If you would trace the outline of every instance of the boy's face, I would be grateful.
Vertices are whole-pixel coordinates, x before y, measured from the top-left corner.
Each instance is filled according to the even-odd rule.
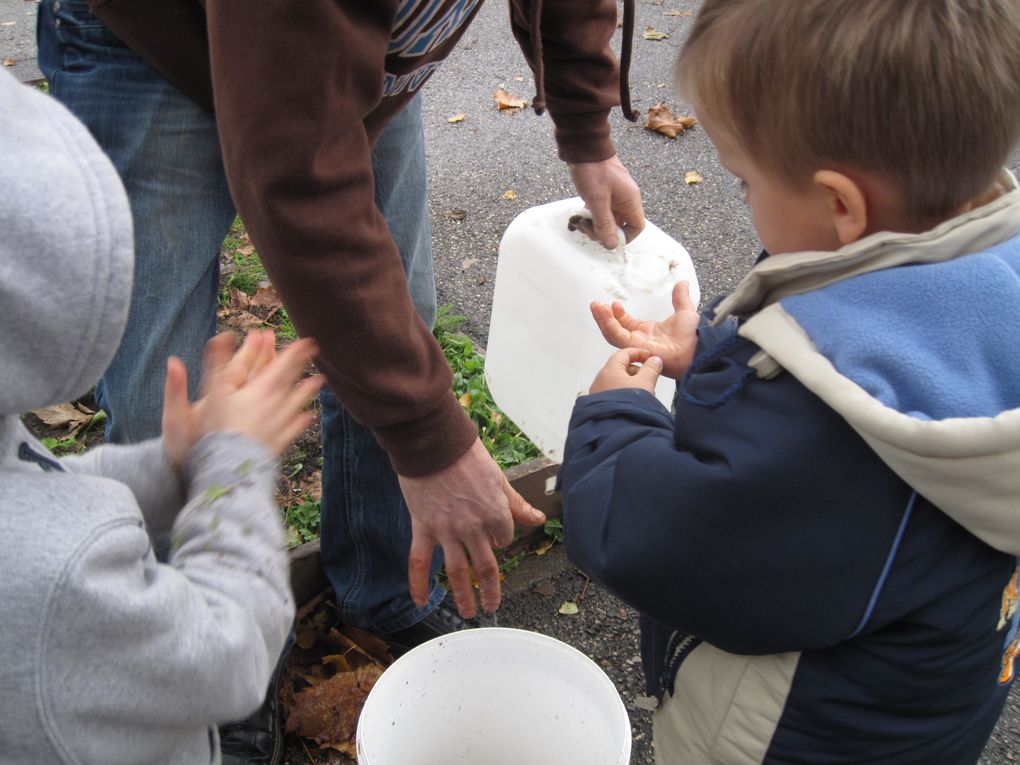
[[[778,178],[774,172],[766,172],[741,148],[730,132],[708,115],[698,112],[699,122],[715,146],[722,165],[740,180],[745,200],[751,211],[753,224],[763,246],[771,255],[807,251],[830,251],[838,249],[841,245],[836,231],[832,224],[832,212],[827,196],[813,182],[803,187],[795,187],[788,181]]]

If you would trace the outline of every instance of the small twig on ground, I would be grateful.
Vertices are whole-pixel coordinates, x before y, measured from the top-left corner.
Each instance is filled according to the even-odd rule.
[[[296,614],[296,620],[299,622],[306,618],[311,613],[332,593],[332,586],[326,588],[316,595],[299,609]]]
[[[585,574],[585,581],[581,592],[578,597],[576,602],[581,603],[584,599],[590,582],[590,578]]]
[[[308,759],[308,762],[314,765],[316,764],[316,760],[312,756],[303,738],[299,737],[299,740],[305,752]]]

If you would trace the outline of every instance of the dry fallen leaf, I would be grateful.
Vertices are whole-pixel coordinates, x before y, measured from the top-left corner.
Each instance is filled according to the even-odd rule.
[[[555,540],[551,538],[547,538],[534,549],[534,554],[538,556],[542,556],[548,552],[555,544]]]
[[[652,27],[647,27],[642,34],[643,39],[656,41],[669,38],[670,34],[656,30]]]
[[[662,102],[649,109],[643,126],[647,129],[658,132],[671,138],[675,138],[685,130],[697,124],[697,119],[692,116],[675,116]]]
[[[468,258],[462,261],[461,266],[462,270],[466,270],[479,262],[479,258]]]
[[[442,215],[443,215],[451,220],[457,221],[461,221],[465,219],[467,214],[465,210],[458,208],[456,208],[451,210],[443,212]]]
[[[371,663],[349,672],[342,672],[324,680],[318,680],[305,689],[294,694],[294,705],[287,718],[286,730],[316,741],[321,745],[341,745],[350,743],[355,733],[359,715],[370,690],[382,673],[383,669]]]
[[[32,413],[48,426],[52,428],[67,428],[63,437],[72,437],[92,422],[95,412],[79,402],[69,402],[45,407],[32,411]]]
[[[575,615],[579,613],[579,609],[576,603],[571,601],[566,601],[558,608],[558,613],[564,615]]]
[[[700,184],[704,180],[702,175],[696,171],[692,170],[686,172],[684,176],[684,183],[687,185],[691,185]]]
[[[465,118],[467,113],[459,113],[446,119],[448,123],[457,123],[462,122]]]
[[[16,65],[16,60],[12,58],[8,57],[3,59],[2,64],[6,67],[12,67]]]
[[[497,88],[493,93],[493,97],[497,104],[499,110],[514,109],[523,109],[527,104],[527,100],[512,95],[501,88]]]
[[[261,308],[270,310],[270,315],[278,310],[282,307],[282,302],[275,289],[269,282],[260,282],[257,286],[254,294],[250,297],[249,304],[250,308]]]
[[[693,11],[685,10],[671,10],[669,11],[665,11],[663,15],[665,16],[684,17],[688,17],[693,15]]]
[[[517,193],[513,189],[509,189],[502,194],[502,198],[508,200],[513,200],[517,198]]]
[[[466,409],[470,408],[472,401],[472,397],[470,392],[466,392],[460,396],[458,400],[462,407]]]

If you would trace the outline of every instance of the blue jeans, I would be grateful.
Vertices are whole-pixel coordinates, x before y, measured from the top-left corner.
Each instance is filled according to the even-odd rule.
[[[107,438],[114,442],[134,442],[160,434],[166,357],[177,354],[188,365],[191,395],[197,390],[205,341],[215,333],[220,247],[236,215],[228,190],[214,120],[121,43],[88,9],[85,0],[42,0],[37,28],[39,66],[49,81],[51,92],[86,125],[117,167],[130,199],[135,227],[135,266],[133,294],[127,327],[116,356],[97,386],[97,396],[108,416]],[[369,431],[353,421],[330,391],[321,395],[323,434],[322,560],[345,622],[380,633],[401,629],[422,619],[446,594],[436,584],[425,609],[416,608],[407,591],[407,558],[411,540],[409,516],[388,458]],[[415,306],[428,325],[434,321],[436,305],[426,194],[425,160],[419,98],[414,100],[386,129],[373,150],[377,202],[400,249]]]

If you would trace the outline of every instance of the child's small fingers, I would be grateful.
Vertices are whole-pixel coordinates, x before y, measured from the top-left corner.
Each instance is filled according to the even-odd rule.
[[[271,363],[267,365],[262,374],[262,384],[269,386],[283,385],[289,386],[302,376],[305,370],[316,354],[318,349],[314,341],[308,338],[302,338],[289,345],[274,358]]]
[[[179,358],[171,356],[167,360],[167,371],[164,389],[164,417],[178,414],[182,409],[187,407],[188,402],[187,395],[187,378],[185,365]]]
[[[248,375],[248,380],[252,379],[256,376],[267,366],[271,363],[276,356],[276,339],[275,332],[268,330],[260,334],[262,335],[259,339],[259,344]]]
[[[324,377],[320,375],[314,375],[303,379],[288,393],[283,406],[283,411],[299,411],[308,405],[316,396],[324,383]]]
[[[277,455],[281,454],[299,438],[303,432],[309,428],[314,421],[315,413],[311,411],[303,411],[289,419],[275,434],[271,447]]]
[[[216,335],[206,342],[203,352],[203,370],[201,388],[203,396],[208,390],[210,385],[218,377],[231,361],[237,346],[237,339],[232,333],[224,332]]]

